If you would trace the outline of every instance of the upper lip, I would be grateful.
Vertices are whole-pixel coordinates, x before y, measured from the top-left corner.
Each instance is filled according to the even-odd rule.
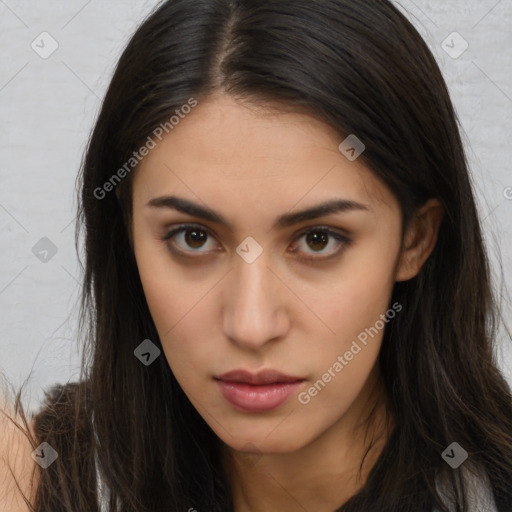
[[[223,381],[244,383],[256,385],[260,385],[278,383],[298,382],[304,380],[301,378],[287,375],[272,369],[263,370],[256,373],[241,369],[229,371],[216,378]]]

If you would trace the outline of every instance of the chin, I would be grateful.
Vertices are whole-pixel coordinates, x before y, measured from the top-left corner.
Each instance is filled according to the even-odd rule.
[[[246,434],[242,431],[238,431],[236,438],[224,435],[221,437],[221,441],[230,448],[235,451],[250,454],[269,454],[290,453],[298,450],[304,447],[309,442],[304,436],[291,437],[290,435],[280,434],[275,432],[269,436],[268,433],[259,435],[248,432]]]

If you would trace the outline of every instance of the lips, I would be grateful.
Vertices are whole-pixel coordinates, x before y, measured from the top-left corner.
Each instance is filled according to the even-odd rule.
[[[255,374],[244,370],[235,370],[226,373],[216,378],[218,384],[223,397],[235,408],[240,411],[253,413],[269,411],[278,407],[286,402],[302,383],[305,379],[298,377],[290,376],[274,370],[264,370]]]
[[[218,377],[218,379],[227,382],[233,382],[250,384],[255,385],[296,382],[304,380],[303,378],[299,377],[288,376],[275,370],[263,370],[255,374],[252,373],[245,370],[233,370]]]

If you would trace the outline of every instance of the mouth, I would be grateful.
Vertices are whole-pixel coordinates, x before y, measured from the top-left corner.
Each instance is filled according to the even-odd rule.
[[[274,370],[264,370],[255,374],[244,370],[235,370],[227,373],[215,378],[217,383],[224,398],[235,408],[243,412],[247,412],[256,413],[269,411],[275,409],[284,404],[301,385],[305,379],[298,377],[290,376]]]

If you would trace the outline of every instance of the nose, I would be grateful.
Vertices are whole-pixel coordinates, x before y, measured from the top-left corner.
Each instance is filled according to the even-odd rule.
[[[264,252],[254,262],[248,263],[241,258],[235,261],[235,268],[229,274],[229,278],[226,283],[226,293],[224,297],[223,318],[223,326],[224,334],[235,344],[245,349],[256,350],[260,349],[271,342],[275,342],[285,336],[290,326],[289,312],[287,308],[287,299],[291,300],[291,294],[269,266]]]

